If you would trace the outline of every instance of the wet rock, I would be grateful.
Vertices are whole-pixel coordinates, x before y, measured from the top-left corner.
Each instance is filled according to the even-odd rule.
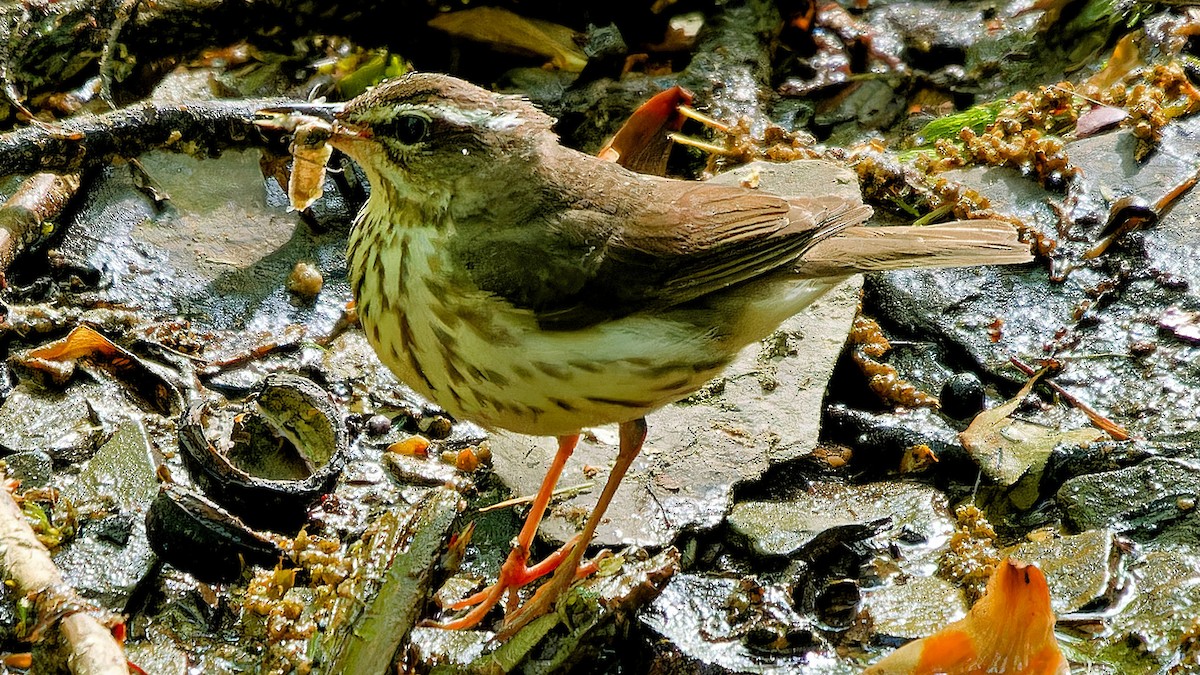
[[[1006,21],[1000,26],[991,26],[984,16],[985,7],[977,5],[968,8],[915,2],[893,2],[871,7],[869,24],[882,27],[879,32],[904,43],[906,60],[916,67],[931,71],[953,64],[965,65],[968,50],[982,40],[992,38],[997,30],[1007,33],[1028,29],[1033,21],[1027,17],[1015,22]],[[1015,24],[1023,25],[1024,29],[1016,29]]]
[[[882,532],[889,532],[891,537],[919,535],[923,540],[941,540],[951,532],[946,496],[937,490],[922,484],[896,481],[854,485],[825,482],[814,483],[809,490],[788,501],[749,501],[736,504],[727,519],[734,535],[756,554],[767,556],[785,556],[813,560],[830,551],[842,547],[846,542],[870,538]]]
[[[105,282],[94,293],[101,301],[139,307],[148,312],[188,316],[196,326],[250,330],[241,336],[248,347],[257,330],[299,324],[321,333],[333,325],[349,296],[344,257],[344,229],[316,232],[301,223],[299,214],[288,212],[286,196],[278,186],[263,180],[258,151],[228,151],[218,158],[201,160],[184,155],[154,152],[140,157],[143,166],[169,200],[161,210],[135,183],[126,167],[111,167],[86,191],[81,208],[60,247],[64,254],[102,270]],[[311,261],[328,282],[315,303],[294,303],[285,282],[297,261]],[[334,188],[322,199],[322,209],[336,212],[331,222],[347,223],[353,215]]]
[[[412,661],[445,669],[459,668],[464,669],[483,654],[492,636],[491,632],[477,631],[455,631],[432,627],[417,626],[413,628],[409,647]]]
[[[130,616],[129,629],[131,635],[145,635],[149,642],[163,645],[166,654],[157,654],[148,660],[149,664],[165,663],[164,673],[174,673],[170,664],[174,663],[172,648],[184,650],[189,672],[200,672],[224,675],[256,671],[261,660],[262,643],[245,641],[234,643],[225,637],[239,619],[232,611],[227,596],[214,592],[214,588],[199,583],[191,576],[171,566],[162,566],[159,573],[148,579],[145,585],[144,603]],[[146,670],[157,675],[159,670]],[[143,646],[148,642],[138,640]],[[140,655],[140,649],[132,652]]]
[[[827,407],[824,433],[831,439],[855,447],[854,464],[866,473],[875,474],[894,472],[899,468],[901,458],[907,449],[917,445],[928,446],[938,458],[937,472],[969,481],[974,478],[964,478],[977,469],[958,441],[958,431],[950,427],[943,416],[930,409],[915,409],[902,414],[874,413],[854,409],[844,404],[834,404]]]
[[[1004,551],[1004,555],[1023,561],[1037,564],[1045,574],[1051,591],[1051,606],[1057,614],[1080,611],[1086,608],[1102,609],[1112,605],[1124,588],[1126,580],[1122,572],[1123,552],[1113,533],[1104,529],[1086,531],[1076,535],[1050,537],[1044,540],[1028,541]]]
[[[53,462],[49,454],[36,450],[14,453],[3,457],[6,475],[10,478],[20,480],[23,488],[31,488],[46,487],[53,476]]]
[[[353,330],[339,335],[321,354],[317,367],[329,391],[337,397],[350,400],[357,408],[349,409],[351,413],[379,412],[391,420],[390,429],[386,434],[369,439],[369,447],[381,449],[392,442],[411,434],[419,433],[422,423],[429,424],[425,418],[444,416],[444,412],[419,397],[408,387],[400,383],[388,369],[381,363],[361,331]],[[456,440],[465,439],[482,440],[485,436],[477,426],[462,421],[451,426],[450,439]]]
[[[122,422],[113,434],[87,463],[74,481],[63,493],[78,504],[87,503],[111,504],[123,513],[144,513],[158,491],[158,482],[150,439],[143,424],[133,419]]]
[[[884,128],[892,124],[903,111],[903,97],[897,95],[896,89],[900,84],[898,77],[895,82],[879,79],[861,80],[850,85],[846,90],[819,106],[813,119],[814,126],[827,128],[844,125],[845,133],[854,138],[860,137],[864,130]],[[839,138],[836,129],[829,141],[834,144],[851,140]]]
[[[1200,519],[1197,515],[1197,504],[1200,499],[1200,466],[1192,462],[1172,459],[1152,458],[1135,466],[1120,470],[1077,477],[1067,481],[1058,492],[1057,499],[1066,521],[1078,531],[1109,527],[1140,542],[1194,542],[1200,539]]]
[[[1079,63],[1079,58],[1068,58],[1059,53],[1074,44],[1058,45],[1036,29],[1042,12],[1015,11],[1012,5],[996,5],[984,3],[948,4],[904,1],[873,6],[868,15],[870,23],[892,39],[902,41],[906,48],[905,61],[916,68],[932,72],[939,83],[958,91],[968,91],[978,95],[978,100],[990,101],[1022,88],[1062,79],[1069,64]],[[956,76],[946,77],[948,70],[958,72]],[[1003,15],[1003,20],[992,20],[995,14]]]
[[[1159,444],[1137,439],[1123,442],[1106,441],[1085,446],[1061,446],[1052,451],[1043,472],[1042,494],[1053,494],[1067,480],[1078,476],[1112,471],[1136,465],[1152,457],[1188,457],[1193,455],[1191,443]]]
[[[762,106],[762,92],[770,89],[771,67],[770,54],[772,47],[770,38],[782,23],[775,3],[762,0],[752,0],[748,2],[723,5],[707,18],[687,67],[679,78],[679,84],[701,96],[701,102],[709,106],[707,113],[720,120],[737,120],[743,117],[750,118],[752,130],[760,131],[768,121]]]
[[[74,482],[64,489],[64,495],[77,505],[88,505],[94,509],[111,509],[112,515],[82,523],[78,536],[65,544],[54,556],[54,561],[68,582],[83,596],[112,611],[124,612],[138,586],[154,567],[157,559],[149,544],[143,518],[158,490],[158,486],[149,438],[143,425],[135,420],[125,420],[86,464]]]
[[[139,517],[130,517],[115,521],[108,519],[83,524],[77,537],[62,547],[53,557],[54,563],[62,571],[65,581],[77,590],[81,596],[111,611],[125,612],[138,587],[153,569],[158,559],[149,545],[143,520]],[[128,526],[128,532],[115,530]]]
[[[736,579],[680,574],[675,576],[656,600],[641,613],[641,621],[653,635],[650,671],[668,673],[764,673],[779,674],[807,672],[838,675],[860,672],[860,668],[834,658],[832,650],[790,606],[782,589],[775,587],[747,588],[744,582]]]
[[[938,576],[913,576],[863,591],[862,607],[872,618],[873,628],[879,641],[895,645],[935,633],[950,623],[965,616],[968,604],[961,588]]]
[[[120,387],[113,383],[81,382],[60,391],[47,391],[22,384],[18,385],[0,406],[0,445],[15,451],[44,451],[58,463],[76,463],[91,457],[112,431],[118,420],[129,416]]]
[[[458,471],[454,466],[443,462],[433,457],[421,459],[392,452],[384,454],[381,460],[382,466],[393,479],[403,485],[413,485],[429,487],[440,485],[450,485],[461,491],[467,491],[472,484],[471,480]]]
[[[73,379],[82,376],[95,381],[114,379],[121,384],[128,398],[142,408],[167,416],[178,413],[183,406],[178,384],[179,378],[162,366],[148,362],[117,344],[90,326],[78,325],[65,337],[10,356],[7,363],[23,380],[49,390],[60,389]]]
[[[816,445],[824,390],[856,309],[856,280],[839,286],[802,314],[786,321],[774,336],[743,351],[723,375],[692,396],[648,416],[649,434],[643,450],[620,487],[595,538],[602,545],[625,543],[662,546],[686,528],[716,526],[726,513],[733,485],[759,478],[769,466],[805,455]],[[565,468],[561,486],[595,481],[591,492],[559,501],[548,514],[540,533],[549,540],[563,542],[577,531],[577,515],[591,510],[616,450],[616,431],[604,428],[587,433]],[[753,164],[723,175],[723,180],[737,182],[746,171],[759,171],[761,189],[791,194],[857,194],[857,180],[846,169],[822,162],[800,162],[787,165]],[[502,433],[492,438],[495,472],[518,496],[535,493],[556,449],[553,439],[538,439]],[[601,467],[594,479],[587,477],[584,467]]]
[[[187,675],[190,671],[190,660],[186,652],[164,644],[155,644],[148,642],[137,642],[125,644],[126,655],[130,662],[138,666],[144,672],[159,675]]]
[[[1120,612],[1105,617],[1104,629],[1100,634],[1071,643],[1083,660],[1094,659],[1116,664],[1116,671],[1126,675],[1149,675],[1166,671],[1178,658],[1180,644],[1185,634],[1191,634],[1195,620],[1194,608],[1200,601],[1200,561],[1191,547],[1177,549],[1148,551],[1143,559],[1130,567],[1129,573],[1135,581],[1133,596]]]
[[[585,82],[566,82],[562,72],[523,68],[510,71],[500,83],[504,89],[526,96],[547,112],[560,120],[556,128],[567,145],[592,153],[598,151],[617,131],[638,107],[653,96],[675,84],[675,77],[640,77],[633,75],[618,79],[603,78]]]
[[[1058,234],[1059,217],[1049,208],[1045,191],[1010,169],[974,168],[945,174],[986,196],[997,210],[1015,215],[1060,243],[1054,264],[1059,275],[1072,267],[1064,283],[1048,284],[1044,269],[985,268],[957,271],[911,271],[872,276],[867,283],[867,300],[884,319],[924,338],[962,345],[963,351],[999,380],[1013,377],[1005,363],[1012,353],[1029,362],[1051,352],[1067,366],[1054,380],[1135,435],[1153,439],[1168,438],[1200,429],[1200,411],[1190,392],[1200,385],[1200,376],[1194,368],[1178,366],[1194,362],[1194,346],[1159,328],[1161,318],[1170,310],[1191,311],[1197,308],[1195,288],[1200,281],[1200,229],[1195,222],[1200,211],[1200,193],[1189,191],[1176,200],[1155,226],[1120,238],[1101,258],[1089,261],[1079,259],[1105,226],[1110,205],[1126,195],[1136,195],[1153,204],[1192,174],[1200,151],[1200,120],[1190,118],[1166,127],[1162,149],[1139,163],[1133,159],[1135,139],[1125,130],[1068,143],[1067,153],[1084,174],[1066,206],[1073,229],[1066,238]],[[1062,425],[1064,412],[1045,411],[1030,421],[1052,426],[1082,426],[1083,420]],[[988,325],[999,320],[1000,331],[989,333]]]
[[[126,514],[107,516],[95,522],[95,532],[97,537],[105,541],[120,546],[126,545],[130,539],[137,519],[133,516]]]

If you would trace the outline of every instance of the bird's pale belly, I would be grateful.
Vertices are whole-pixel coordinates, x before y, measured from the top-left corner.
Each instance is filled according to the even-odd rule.
[[[462,317],[448,325],[432,311],[417,305],[404,312],[377,312],[359,302],[365,332],[382,361],[405,383],[450,413],[486,426],[539,435],[562,435],[576,432],[585,427],[632,420],[695,391],[724,368],[726,359],[696,357],[710,351],[686,343],[703,341],[702,336],[668,335],[661,321],[631,317],[580,331],[551,333],[526,330],[518,320],[503,328],[471,326]]]

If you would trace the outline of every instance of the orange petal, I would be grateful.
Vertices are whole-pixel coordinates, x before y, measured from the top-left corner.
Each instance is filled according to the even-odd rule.
[[[1059,650],[1054,634],[1055,617],[1050,605],[1050,592],[1044,576],[1036,566],[1007,559],[999,565],[990,579],[985,594],[962,619],[931,636],[909,643],[864,671],[864,675],[984,675],[988,673],[1006,673],[1010,675],[1068,675],[1068,663]]]
[[[665,173],[666,159],[671,146],[666,132],[679,130],[685,118],[678,111],[679,106],[690,104],[693,98],[691,93],[677,85],[654,96],[635,111],[617,133],[597,154],[601,158],[618,163],[631,170],[658,175]]]

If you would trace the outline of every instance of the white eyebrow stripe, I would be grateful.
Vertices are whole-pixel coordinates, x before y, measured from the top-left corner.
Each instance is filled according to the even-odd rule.
[[[503,131],[517,127],[525,122],[516,111],[506,111],[499,114],[477,109],[468,111],[441,105],[429,106],[429,108],[445,119],[461,126],[471,126],[482,125],[492,130]]]

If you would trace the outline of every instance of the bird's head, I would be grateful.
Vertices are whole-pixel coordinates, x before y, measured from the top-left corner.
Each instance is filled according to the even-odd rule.
[[[450,76],[426,73],[413,73],[382,84],[351,101],[335,117],[331,143],[361,165],[379,198],[444,210],[451,198],[457,208],[472,208],[496,197],[497,187],[525,182],[537,169],[541,147],[557,141],[551,129],[554,120],[520,97],[499,95]]]

